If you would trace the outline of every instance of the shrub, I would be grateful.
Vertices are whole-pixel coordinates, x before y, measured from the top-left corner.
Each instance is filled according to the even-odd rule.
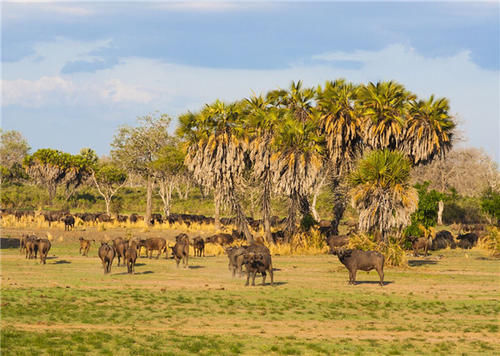
[[[478,245],[481,248],[488,250],[491,255],[495,257],[500,257],[500,228],[492,226],[488,228],[488,233],[480,238]]]

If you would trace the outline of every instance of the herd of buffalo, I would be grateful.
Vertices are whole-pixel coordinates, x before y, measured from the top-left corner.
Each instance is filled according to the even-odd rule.
[[[248,285],[251,277],[254,286],[256,274],[261,273],[264,285],[268,273],[273,286],[274,280],[271,253],[267,247],[259,243],[237,246],[227,246],[242,238],[241,234],[234,230],[232,234],[218,233],[204,239],[198,236],[190,240],[187,234],[183,233],[178,235],[174,246],[169,246],[165,238],[155,238],[128,240],[118,238],[109,242],[101,242],[98,252],[105,274],[110,273],[112,264],[116,257],[118,264],[127,265],[128,273],[134,274],[136,261],[144,248],[147,257],[152,258],[154,251],[157,259],[163,254],[168,258],[169,248],[178,268],[181,261],[187,269],[189,258],[189,247],[193,246],[195,257],[205,256],[205,243],[211,243],[226,246],[225,250],[229,260],[229,269],[234,277],[237,273],[241,276],[245,267]],[[380,285],[383,285],[384,275],[383,269],[385,259],[383,255],[374,251],[365,251],[346,248],[349,243],[349,235],[334,235],[324,225],[320,229],[324,236],[332,254],[337,255],[340,261],[349,270],[349,284],[356,284],[356,270],[369,271],[375,269],[380,277]],[[436,250],[448,248],[454,248],[470,249],[477,244],[481,226],[477,226],[470,232],[458,235],[455,240],[451,232],[444,230],[437,233],[434,238],[425,238],[409,237],[415,257],[421,249],[427,257],[428,250]],[[52,243],[47,239],[27,235],[20,238],[21,251],[25,252],[27,259],[36,258],[39,254],[41,263],[45,264],[46,259]],[[45,215],[48,221],[64,221],[66,231],[75,226],[75,215],[87,222],[90,215],[95,219],[102,218],[102,214],[72,215],[65,213],[53,213]],[[182,222],[187,224],[191,222],[210,223],[210,218],[202,216],[183,214],[176,214],[169,217],[169,222]],[[87,256],[94,240],[87,240],[80,236],[80,254]],[[154,214],[153,218],[157,224],[165,221],[160,214]],[[279,231],[273,234],[274,243],[279,243],[281,235]],[[126,218],[132,221],[140,218],[135,213]],[[273,225],[278,225],[280,221],[274,218]],[[232,223],[231,219],[222,222],[228,225]],[[251,222],[257,225],[261,222],[256,220]]]

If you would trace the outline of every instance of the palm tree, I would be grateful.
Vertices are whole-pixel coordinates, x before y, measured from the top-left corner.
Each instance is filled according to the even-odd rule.
[[[298,119],[293,112],[287,111],[284,116],[283,122],[279,127],[273,141],[276,152],[271,157],[271,167],[276,191],[285,194],[289,199],[287,225],[285,230],[286,242],[290,242],[290,237],[296,232],[297,210],[304,216],[310,213],[307,196],[310,194],[323,167],[323,140],[318,134],[318,122],[317,115],[312,114],[308,120],[304,121]]]
[[[384,149],[395,150],[401,148],[401,142],[404,138],[404,130],[407,118],[407,108],[409,100],[414,99],[414,95],[405,90],[404,86],[392,81],[387,82],[379,82],[375,84],[371,82],[367,85],[360,88],[358,97],[365,123],[364,142],[373,149]]]
[[[452,145],[453,131],[456,126],[449,112],[449,101],[445,98],[441,98],[436,101],[432,95],[427,101],[423,100],[412,100],[408,109],[409,117],[404,136],[403,150],[412,161],[414,165],[430,163],[435,157],[443,157],[446,152],[449,151]]]
[[[216,213],[221,205],[229,205],[235,214],[238,227],[243,233],[248,241],[252,243],[253,239],[248,226],[248,222],[239,202],[237,190],[241,187],[241,178],[246,167],[245,162],[245,142],[238,137],[237,132],[241,125],[238,105],[232,104],[228,105],[218,100],[207,106],[198,114],[189,113],[181,116],[178,134],[188,140],[188,146],[185,164],[192,173],[195,180],[203,186],[214,189],[216,208]]]
[[[244,108],[246,123],[245,121],[246,132],[250,139],[249,150],[249,157],[252,164],[252,172],[254,176],[260,183],[262,189],[261,198],[264,233],[265,238],[269,243],[273,242],[272,238],[270,221],[271,215],[271,205],[272,177],[271,162],[273,133],[279,120],[280,114],[280,110],[272,106],[270,100],[261,96],[254,96],[244,100],[245,108]]]
[[[346,206],[346,190],[343,183],[343,175],[351,170],[353,162],[361,153],[363,140],[361,111],[356,103],[359,88],[341,79],[333,82],[329,81],[325,83],[324,89],[320,87],[317,88],[317,108],[320,113],[322,134],[325,138],[326,144],[327,168],[323,174],[329,178],[329,185],[334,193],[333,216],[331,223],[333,233],[338,235],[338,227]],[[320,186],[318,185],[315,194],[319,191]]]
[[[392,152],[386,149],[374,151],[361,160],[356,170],[351,173],[350,178],[352,186],[350,191],[353,207],[359,211],[359,230],[373,233],[376,228],[380,234],[382,241],[386,242],[387,233],[394,229],[400,231],[410,223],[410,215],[416,210],[418,203],[418,192],[409,184],[411,166],[410,162],[401,152]]]

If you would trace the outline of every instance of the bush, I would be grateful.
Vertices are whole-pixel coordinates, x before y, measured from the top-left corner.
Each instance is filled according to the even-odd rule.
[[[484,192],[481,198],[481,207],[483,211],[495,219],[495,223],[498,225],[500,221],[500,193],[496,191],[491,188]]]
[[[444,195],[434,190],[428,191],[429,181],[422,184],[417,184],[413,187],[417,189],[419,197],[418,209],[411,215],[411,224],[404,230],[404,236],[422,236],[422,230],[421,226],[428,228],[436,225],[438,214],[438,202],[443,199]]]
[[[488,233],[480,238],[479,243],[479,247],[483,248],[489,251],[490,255],[496,257],[500,257],[500,228],[492,226],[488,228]]]

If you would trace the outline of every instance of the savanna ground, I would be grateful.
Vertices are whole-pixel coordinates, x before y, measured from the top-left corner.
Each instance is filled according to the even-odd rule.
[[[99,240],[129,235],[174,237],[178,230],[134,230],[128,227],[77,227],[78,231],[64,232],[60,223],[49,228],[42,224],[27,226],[13,224],[2,228],[2,237],[17,237],[26,232],[34,232],[40,236],[51,234],[52,246],[46,265],[40,265],[38,260],[26,260],[17,249],[1,249],[1,351],[3,355],[42,354],[94,354],[127,355],[131,354],[202,355],[262,354],[269,355],[396,354],[407,355],[437,354],[481,355],[498,354],[500,347],[499,322],[500,260],[488,257],[487,253],[479,249],[438,251],[426,258],[409,258],[409,268],[385,268],[385,287],[379,287],[377,272],[358,272],[358,286],[347,285],[348,273],[333,255],[273,256],[276,286],[245,287],[243,278],[232,278],[227,267],[227,256],[212,254],[218,250],[213,247],[204,258],[190,258],[190,267],[176,269],[173,259],[137,259],[136,275],[128,275],[124,266],[117,267],[115,258],[111,275],[104,275],[101,263],[97,256],[98,242],[92,246],[88,257],[79,256],[77,237],[82,236]],[[196,235],[195,231],[189,231],[190,238]]]

